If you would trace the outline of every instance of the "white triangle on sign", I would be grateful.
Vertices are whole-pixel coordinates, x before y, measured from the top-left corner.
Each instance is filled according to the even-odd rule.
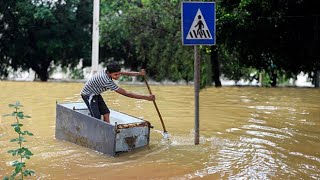
[[[190,28],[187,36],[186,39],[213,39],[211,34],[209,30],[205,20],[200,9],[199,8],[192,24]]]

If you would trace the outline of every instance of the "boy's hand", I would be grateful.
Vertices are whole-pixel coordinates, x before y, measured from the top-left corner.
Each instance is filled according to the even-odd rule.
[[[139,73],[139,75],[144,76],[145,76],[145,69],[141,69]]]
[[[146,100],[150,101],[154,101],[155,99],[155,95],[151,95],[153,94],[149,95],[148,95],[146,99]]]

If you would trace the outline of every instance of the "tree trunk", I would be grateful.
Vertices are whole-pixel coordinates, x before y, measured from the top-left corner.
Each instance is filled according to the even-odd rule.
[[[32,67],[32,68],[35,72],[37,76],[38,78],[39,76],[40,81],[47,81],[49,79],[49,75],[48,70],[50,63],[50,61],[46,60],[41,64],[37,64]]]
[[[47,81],[49,78],[49,74],[47,70],[48,69],[41,69],[41,70],[38,74],[39,79],[42,81]]]
[[[276,87],[277,83],[277,71],[276,70],[272,70],[271,77],[271,87]]]
[[[212,64],[213,78],[215,85],[215,87],[221,87],[222,85],[220,79],[220,64],[218,58],[218,49],[216,45],[212,46],[211,47],[211,60]]]
[[[315,73],[315,87],[318,88],[320,87],[320,70],[317,70]]]

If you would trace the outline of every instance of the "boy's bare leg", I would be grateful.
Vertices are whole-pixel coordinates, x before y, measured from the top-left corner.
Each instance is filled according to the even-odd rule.
[[[110,123],[109,118],[110,113],[105,114],[103,116],[103,120],[108,123]]]

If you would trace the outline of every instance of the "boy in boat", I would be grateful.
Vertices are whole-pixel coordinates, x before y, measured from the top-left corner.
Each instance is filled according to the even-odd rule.
[[[110,122],[109,119],[110,111],[107,106],[100,94],[108,90],[114,91],[120,94],[131,98],[142,99],[150,101],[156,100],[154,95],[142,95],[129,92],[116,85],[113,80],[118,80],[121,75],[134,76],[144,76],[146,71],[142,70],[139,72],[122,72],[120,64],[114,61],[107,64],[107,70],[99,72],[93,75],[85,84],[81,92],[81,96],[88,108],[92,116],[96,118],[101,119],[101,115],[103,115],[103,120],[108,123]]]

